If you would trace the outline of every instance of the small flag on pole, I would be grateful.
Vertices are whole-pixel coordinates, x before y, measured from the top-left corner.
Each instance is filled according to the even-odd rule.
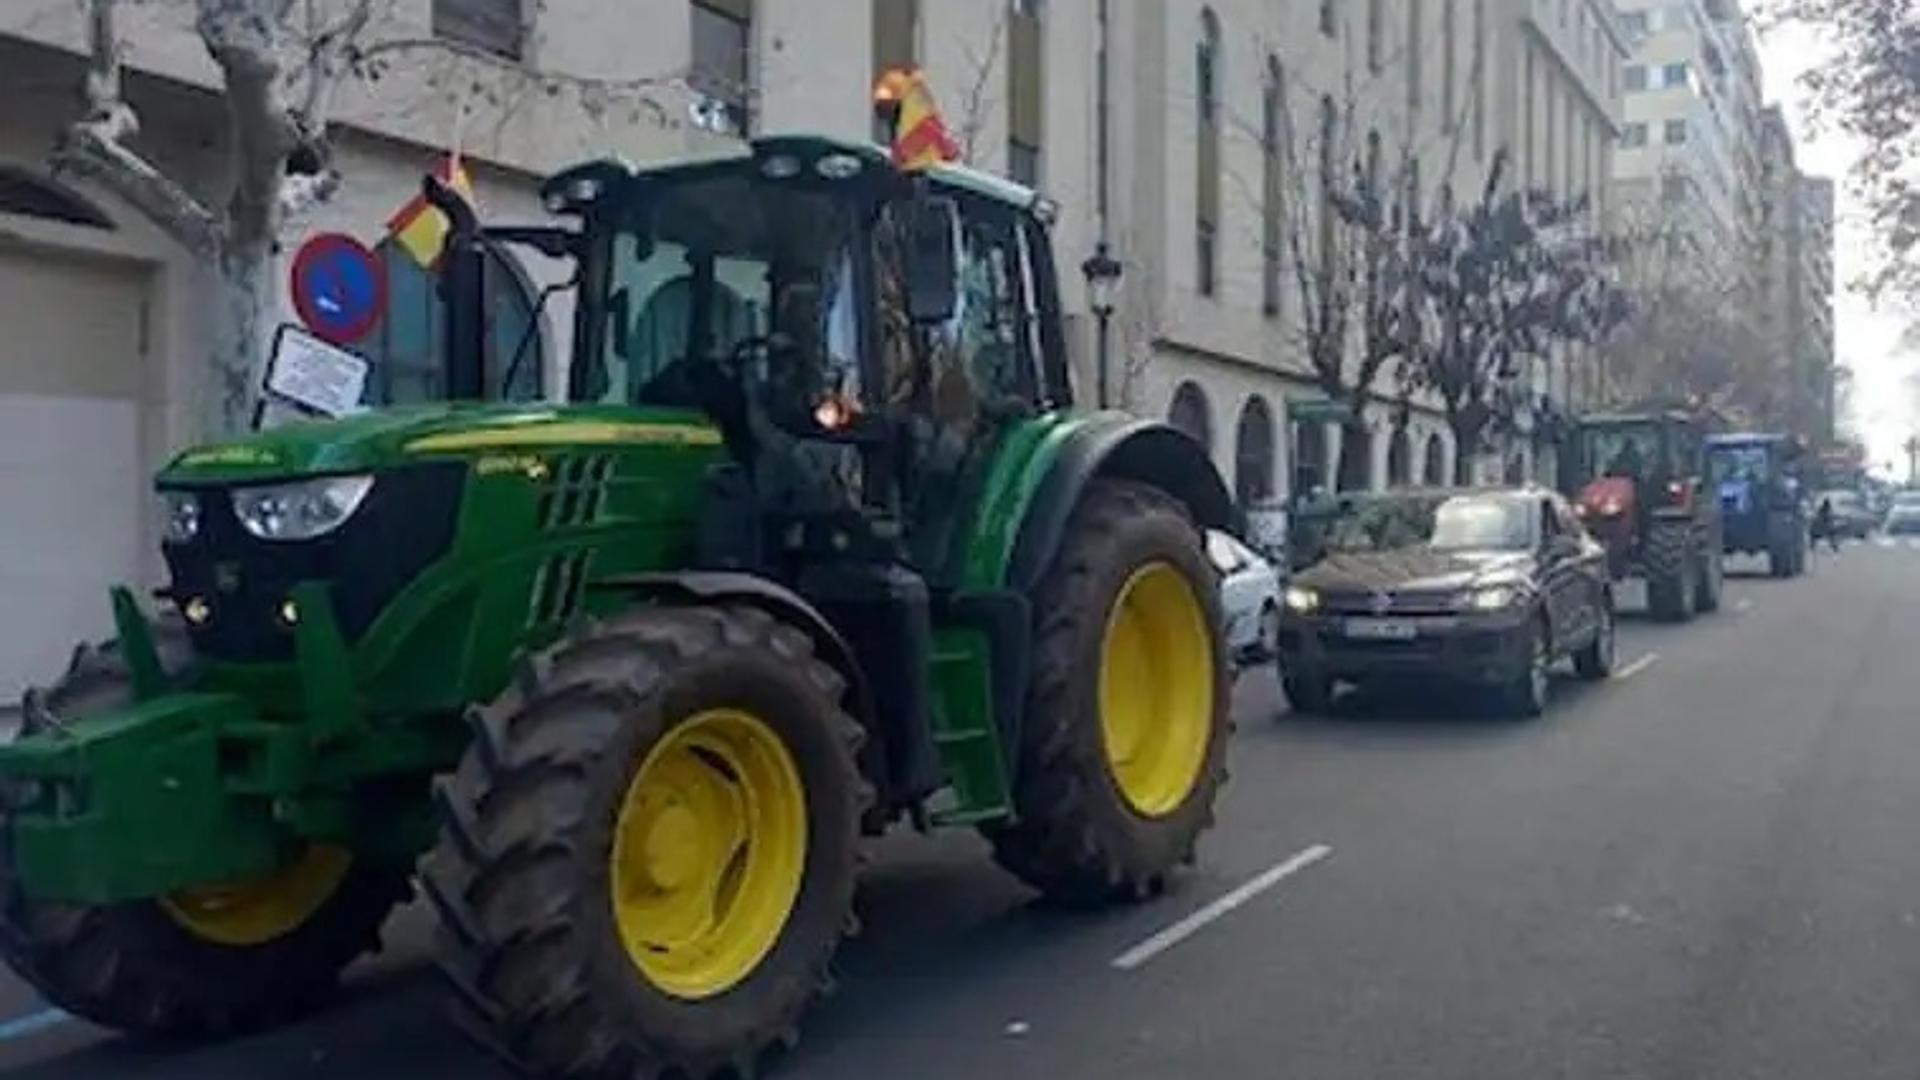
[[[442,212],[428,203],[423,194],[417,194],[387,221],[388,234],[421,266],[429,269],[436,265],[444,247],[450,224]],[[470,177],[457,153],[449,153],[436,169],[436,175],[470,202],[474,196]]]
[[[959,147],[948,131],[933,95],[922,72],[916,69],[893,69],[882,75],[874,90],[875,108],[892,126],[891,156],[896,167],[906,171],[917,171],[933,164],[958,160],[961,155]]]

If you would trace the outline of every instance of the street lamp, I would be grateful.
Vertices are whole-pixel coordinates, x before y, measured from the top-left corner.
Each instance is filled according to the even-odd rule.
[[[1080,265],[1087,283],[1089,307],[1096,319],[1097,333],[1096,359],[1097,387],[1097,406],[1103,409],[1109,405],[1109,323],[1115,308],[1115,295],[1124,267],[1111,253],[1109,245],[1104,239],[1097,243],[1092,255]]]

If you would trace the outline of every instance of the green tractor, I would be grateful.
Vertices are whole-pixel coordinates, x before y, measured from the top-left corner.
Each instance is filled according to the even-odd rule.
[[[530,1073],[571,1076],[750,1071],[769,1048],[790,1043],[849,932],[862,839],[897,823],[979,829],[1000,864],[1057,901],[1079,905],[1152,895],[1194,853],[1224,779],[1228,661],[1202,528],[1229,526],[1231,499],[1200,446],[1165,424],[1072,412],[1046,202],[1026,189],[956,166],[904,173],[874,147],[793,137],[760,140],[733,158],[644,169],[602,160],[555,175],[543,188],[559,226],[482,228],[460,200],[430,180],[429,197],[449,214],[447,402],[294,424],[182,453],[157,478],[164,509],[165,615],[149,618],[126,588],[112,592],[117,640],[78,649],[65,676],[25,701],[22,736],[0,749],[0,946],[11,966],[64,1010],[115,1029],[169,1036],[218,1036],[295,1016],[323,996],[417,883],[439,917],[438,956],[464,1027],[499,1057]],[[482,365],[481,253],[508,242],[575,259],[578,273],[566,404],[504,404]]]

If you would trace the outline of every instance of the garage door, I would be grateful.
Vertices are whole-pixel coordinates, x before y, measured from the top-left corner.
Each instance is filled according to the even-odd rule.
[[[136,267],[0,243],[0,702],[13,701],[26,686],[58,676],[76,641],[102,638],[111,629],[104,589],[115,581],[136,581],[146,570],[144,524],[149,502],[141,451],[142,328],[146,280]]]

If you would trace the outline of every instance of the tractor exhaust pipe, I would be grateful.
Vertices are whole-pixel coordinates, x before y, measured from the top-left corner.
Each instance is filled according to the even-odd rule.
[[[423,181],[423,193],[428,203],[446,214],[450,227],[441,261],[441,280],[438,287],[444,308],[443,381],[446,399],[456,401],[482,400],[485,396],[485,346],[486,342],[484,249],[477,217],[468,201],[453,187],[436,175],[428,174]]]

